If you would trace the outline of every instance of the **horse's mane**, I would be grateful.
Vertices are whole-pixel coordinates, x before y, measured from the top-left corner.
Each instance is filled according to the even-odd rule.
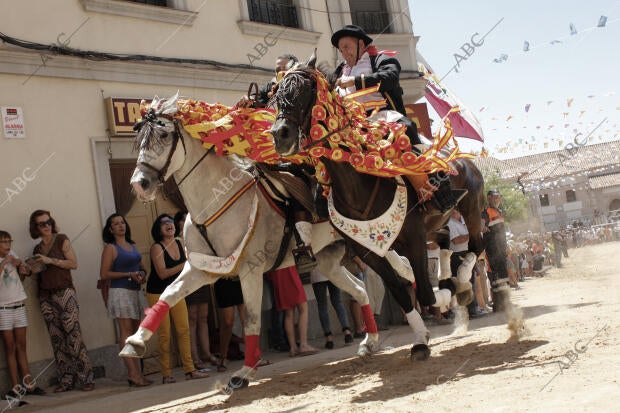
[[[300,78],[296,77],[291,77],[287,83],[278,85],[278,89],[280,93],[275,93],[271,100],[275,100],[276,103],[281,110],[288,110],[295,107],[296,103],[296,99],[299,97],[302,87]]]
[[[138,131],[133,143],[133,150],[136,151],[141,149],[148,150],[161,146],[162,142],[168,135],[168,131],[165,129],[164,124],[157,121],[150,121],[144,119],[135,124],[134,129]]]
[[[161,145],[163,140],[168,136],[168,132],[165,128],[165,124],[156,117],[160,116],[170,116],[178,111],[177,106],[179,98],[179,91],[175,95],[167,99],[160,99],[157,95],[148,106],[143,99],[140,105],[141,109],[142,119],[134,125],[133,129],[138,132],[134,140],[133,149],[138,151],[141,147],[146,150],[150,150]]]

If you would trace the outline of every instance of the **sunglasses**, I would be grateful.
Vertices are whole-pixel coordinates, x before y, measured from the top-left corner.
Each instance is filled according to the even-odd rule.
[[[49,220],[36,223],[37,227],[42,228],[48,226],[52,226],[52,221],[50,218]]]
[[[175,222],[171,219],[169,218],[165,218],[161,220],[160,221],[160,225],[163,225],[169,223],[173,223]]]

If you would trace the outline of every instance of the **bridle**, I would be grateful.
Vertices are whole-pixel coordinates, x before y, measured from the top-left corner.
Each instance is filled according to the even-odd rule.
[[[333,135],[342,131],[351,125],[351,121],[342,127],[331,132],[319,140],[311,141],[305,145],[300,145],[309,138],[306,133],[312,118],[311,114],[312,108],[316,105],[317,85],[318,85],[317,74],[308,70],[299,69],[286,73],[285,76],[296,75],[312,81],[312,96],[316,97],[310,100],[307,107],[302,110],[297,118],[280,110],[275,118],[277,119],[283,118],[298,125],[299,146],[301,150],[307,150],[325,142]]]
[[[154,171],[160,184],[163,185],[174,154],[178,145],[178,142],[181,141],[185,155],[187,155],[187,150],[180,130],[179,121],[168,115],[156,115],[152,108],[143,119],[134,126],[134,130],[139,130],[145,122],[154,122],[163,127],[163,123],[156,117],[161,117],[170,120],[174,126],[174,130],[172,134],[173,142],[165,163],[161,169],[157,169],[148,162],[140,161],[138,164],[149,170]],[[190,169],[176,185],[180,187],[183,182],[212,150],[213,146],[203,154],[203,155]]]
[[[312,117],[311,116],[311,111],[315,104],[316,100],[316,90],[317,86],[316,75],[308,71],[302,70],[292,70],[294,71],[287,72],[285,76],[297,75],[305,79],[308,77],[314,81],[310,95],[315,97],[314,99],[310,99],[306,107],[302,109],[297,117],[279,110],[276,116],[276,121],[279,119],[285,119],[298,125],[298,134],[299,142],[304,142],[307,138],[306,132]],[[278,90],[280,87],[278,84]]]

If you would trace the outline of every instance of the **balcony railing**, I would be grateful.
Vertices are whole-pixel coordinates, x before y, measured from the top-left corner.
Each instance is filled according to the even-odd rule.
[[[250,20],[270,24],[298,28],[299,26],[296,9],[294,5],[275,0],[248,0],[248,4]]]
[[[392,22],[391,14],[386,12],[377,12],[355,11],[352,14],[352,18],[353,24],[360,26],[368,33],[374,34],[383,33],[390,33],[393,31],[391,27],[391,20]]]

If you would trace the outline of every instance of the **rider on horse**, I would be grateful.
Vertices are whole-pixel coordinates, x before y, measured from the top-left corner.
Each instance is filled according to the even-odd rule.
[[[401,67],[398,61],[394,56],[397,52],[389,51],[378,52],[375,46],[370,45],[373,39],[366,34],[361,27],[353,25],[346,25],[331,36],[331,44],[340,51],[345,60],[336,69],[335,74],[338,79],[335,84],[340,95],[346,96],[367,88],[380,84],[378,92],[363,94],[355,99],[369,108],[368,115],[382,111],[390,110],[398,112],[402,115],[396,122],[406,125],[408,136],[414,148],[421,143],[415,123],[407,118],[402,96],[403,90],[399,82],[399,76]],[[459,189],[455,190],[451,189],[449,179],[443,171],[429,175],[407,175],[408,179],[416,190],[421,201],[427,209],[444,213],[452,209],[465,194],[466,190]],[[431,190],[433,204],[429,202]],[[376,107],[371,107],[376,101]]]

